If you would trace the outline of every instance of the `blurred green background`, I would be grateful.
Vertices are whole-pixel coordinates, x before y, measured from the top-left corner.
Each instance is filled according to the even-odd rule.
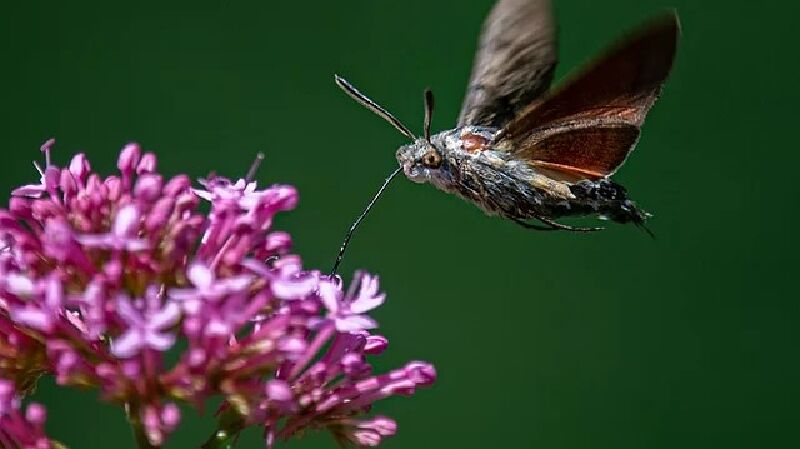
[[[375,411],[397,417],[401,429],[385,448],[705,448],[800,447],[800,364],[798,360],[797,233],[798,100],[797,3],[714,0],[557,0],[561,45],[559,79],[646,17],[671,6],[679,10],[684,29],[675,71],[645,127],[641,145],[616,177],[644,208],[654,212],[655,242],[632,227],[614,226],[599,234],[537,233],[483,214],[475,206],[404,180],[394,183],[354,240],[343,272],[364,268],[380,274],[389,302],[376,314],[391,342],[389,351],[374,361],[382,371],[416,357],[436,363],[440,377],[434,388],[379,404]],[[54,159],[63,164],[76,150],[88,153],[95,168],[110,172],[119,148],[131,139],[158,153],[161,171],[201,176],[212,170],[234,177],[243,175],[257,150],[267,153],[258,181],[295,183],[302,194],[299,209],[280,218],[277,226],[291,231],[308,267],[329,268],[346,228],[394,164],[394,151],[404,138],[344,95],[332,83],[333,72],[342,74],[418,131],[422,120],[422,89],[430,85],[437,95],[436,130],[454,126],[481,22],[493,1],[351,0],[307,2],[230,1],[154,2],[7,2],[0,15],[2,190],[38,179],[29,161],[39,158],[38,147],[48,137],[58,138]],[[120,409],[95,403],[95,393],[56,390],[46,381],[35,397],[50,407],[49,432],[75,449],[134,447]],[[189,414],[167,448],[192,448],[207,436],[213,418]],[[328,435],[310,435],[288,447],[332,447]],[[258,432],[249,432],[240,447],[260,447]]]

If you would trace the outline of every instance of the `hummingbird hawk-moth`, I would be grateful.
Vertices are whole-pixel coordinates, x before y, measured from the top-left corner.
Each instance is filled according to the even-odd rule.
[[[527,228],[542,230],[596,231],[603,228],[569,226],[556,220],[570,216],[592,216],[642,226],[649,215],[628,198],[626,190],[608,178],[622,165],[637,143],[646,114],[659,96],[673,63],[680,31],[677,15],[673,12],[658,16],[627,36],[576,76],[550,91],[557,60],[556,29],[551,2],[547,0],[499,0],[485,20],[457,127],[431,136],[430,125],[434,102],[431,90],[425,90],[424,136],[418,137],[395,117],[339,76],[335,77],[336,84],[354,99],[386,120],[413,142],[396,150],[399,167],[390,175],[348,232],[334,267],[336,271],[352,234],[392,179],[401,171],[413,182],[431,184],[442,191],[456,195],[476,205],[488,214],[509,219]]]

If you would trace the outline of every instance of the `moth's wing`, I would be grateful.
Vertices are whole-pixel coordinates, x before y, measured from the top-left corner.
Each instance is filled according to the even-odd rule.
[[[540,171],[552,178],[572,182],[582,179],[598,179],[612,174],[615,169],[623,164],[630,150],[636,143],[639,137],[639,128],[634,125],[609,121],[593,120],[580,123],[568,124],[537,133],[536,137],[526,144],[522,158],[527,160]]]
[[[549,88],[557,61],[557,46],[552,6],[550,0],[499,0],[485,20],[474,61],[471,75],[460,114],[458,126],[479,125],[500,128]]]
[[[538,166],[559,167],[571,176],[581,172],[585,178],[596,178],[611,175],[622,163],[638,141],[639,131],[647,113],[658,97],[673,64],[680,29],[677,16],[672,12],[657,18],[621,42],[579,75],[536,103],[530,106],[498,133],[495,144]]]

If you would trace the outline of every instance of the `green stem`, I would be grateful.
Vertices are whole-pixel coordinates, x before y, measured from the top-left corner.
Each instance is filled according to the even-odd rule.
[[[243,417],[229,408],[221,412],[219,417],[217,429],[207,440],[201,447],[201,449],[232,449],[235,445],[238,438],[239,434],[243,429],[245,424]]]
[[[227,433],[229,432],[218,428],[201,447],[201,449],[232,449],[234,446],[239,433]]]
[[[129,403],[126,407],[128,418],[136,443],[138,449],[159,449],[159,446],[152,445],[147,437],[140,415],[138,407],[134,406]]]

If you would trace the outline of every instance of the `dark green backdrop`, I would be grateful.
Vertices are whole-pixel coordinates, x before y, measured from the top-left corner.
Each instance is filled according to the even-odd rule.
[[[383,370],[414,357],[437,363],[439,384],[411,399],[392,399],[376,408],[399,419],[399,434],[385,448],[709,448],[797,447],[800,443],[798,332],[796,207],[797,201],[798,6],[791,2],[712,0],[558,0],[562,57],[559,78],[644,18],[667,7],[677,7],[685,27],[676,69],[648,122],[640,146],[617,177],[643,206],[654,213],[655,242],[632,227],[614,226],[600,234],[535,233],[484,215],[470,204],[403,180],[394,184],[355,239],[343,270],[365,268],[381,274],[389,302],[376,314],[392,344],[377,366]],[[332,83],[333,72],[343,74],[418,130],[422,120],[421,91],[429,85],[437,92],[436,129],[453,126],[469,70],[478,27],[493,1],[345,0],[308,2],[193,1],[182,5],[103,2],[18,2],[4,4],[0,13],[2,190],[37,179],[30,163],[45,138],[57,137],[55,159],[62,163],[77,149],[88,153],[96,168],[109,171],[122,144],[132,139],[157,152],[165,172],[243,174],[257,150],[267,154],[259,181],[296,183],[301,193],[300,207],[277,223],[294,234],[297,249],[310,267],[330,267],[344,229],[394,164],[394,149],[405,141],[399,134],[345,97]],[[35,397],[50,406],[50,432],[76,449],[133,446],[119,409],[94,404],[94,393],[62,392],[46,381]],[[211,418],[189,415],[168,448],[192,448],[206,435]],[[289,447],[330,447],[334,443],[325,435],[310,436]],[[258,433],[252,432],[241,447],[258,448]]]

